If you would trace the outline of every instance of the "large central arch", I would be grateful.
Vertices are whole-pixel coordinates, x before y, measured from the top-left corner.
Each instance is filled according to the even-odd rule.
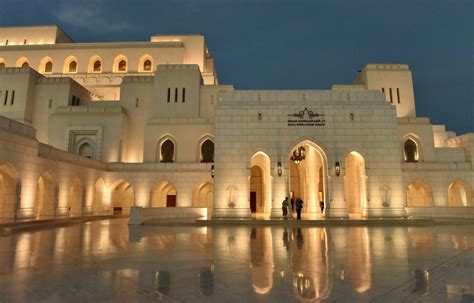
[[[320,202],[328,203],[328,192],[327,157],[323,149],[315,143],[309,140],[305,140],[295,145],[290,151],[289,158],[289,197],[295,199],[300,197],[303,201],[303,213],[321,213]],[[305,159],[296,164],[291,158],[293,151],[301,147],[303,147],[305,151]]]

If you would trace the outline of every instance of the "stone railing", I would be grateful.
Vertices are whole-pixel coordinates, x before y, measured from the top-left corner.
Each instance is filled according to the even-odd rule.
[[[165,220],[174,219],[207,219],[207,208],[187,207],[145,207],[147,208],[139,207],[131,207],[129,221],[129,225],[139,225],[146,221],[156,219],[161,219]]]
[[[421,218],[465,218],[474,219],[474,207],[470,206],[437,206],[433,207],[406,207],[408,217]]]

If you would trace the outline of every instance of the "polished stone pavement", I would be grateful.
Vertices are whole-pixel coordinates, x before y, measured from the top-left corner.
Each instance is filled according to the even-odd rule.
[[[0,302],[249,302],[474,302],[474,225],[444,225],[424,227],[392,226],[332,226],[328,227],[260,226],[164,227],[154,226],[129,227],[126,219],[111,219],[74,224],[70,226],[0,234]]]

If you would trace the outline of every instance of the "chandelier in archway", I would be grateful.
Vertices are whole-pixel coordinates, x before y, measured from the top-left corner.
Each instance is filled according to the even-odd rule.
[[[290,158],[293,161],[297,164],[298,164],[305,159],[305,154],[306,152],[304,147],[302,146],[301,146],[294,150],[293,150],[292,154]]]

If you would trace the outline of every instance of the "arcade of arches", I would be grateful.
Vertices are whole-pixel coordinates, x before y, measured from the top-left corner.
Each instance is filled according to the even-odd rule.
[[[112,186],[111,199],[111,204],[114,214],[123,214],[128,215],[130,212],[130,207],[134,205],[134,190],[130,183],[124,180],[119,180]]]
[[[35,209],[35,214],[36,218],[50,217],[54,216],[54,211],[57,205],[57,195],[56,178],[52,172],[48,171],[39,177],[36,190],[34,207]]]
[[[167,181],[161,181],[154,186],[151,193],[151,207],[176,207],[177,192],[175,187],[171,183]]]

